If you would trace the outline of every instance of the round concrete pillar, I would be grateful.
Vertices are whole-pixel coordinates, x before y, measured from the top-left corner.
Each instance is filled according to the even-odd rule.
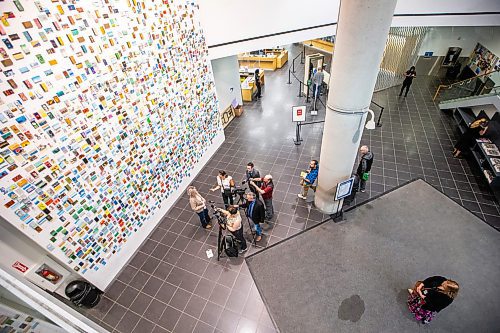
[[[326,213],[334,213],[340,203],[334,201],[337,183],[350,178],[366,119],[378,73],[379,68],[397,0],[345,0],[341,2],[333,57],[332,61],[325,123],[323,134],[318,181],[318,186],[315,197],[315,206]]]

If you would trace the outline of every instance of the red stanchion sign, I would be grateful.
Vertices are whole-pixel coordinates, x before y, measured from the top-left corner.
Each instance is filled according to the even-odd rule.
[[[293,106],[292,109],[292,121],[295,122],[302,122],[306,120],[306,106]]]
[[[29,269],[29,267],[25,265],[18,261],[16,261],[13,265],[12,263],[12,267],[23,273],[27,272]]]

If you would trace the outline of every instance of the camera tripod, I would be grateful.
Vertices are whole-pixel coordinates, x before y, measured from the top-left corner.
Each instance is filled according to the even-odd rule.
[[[226,220],[225,216],[222,216],[220,212],[217,209],[213,203],[211,206],[213,215],[216,217],[219,226],[218,230],[217,249],[217,259],[219,262],[221,254],[226,248],[226,246],[224,238],[223,230],[226,230]]]

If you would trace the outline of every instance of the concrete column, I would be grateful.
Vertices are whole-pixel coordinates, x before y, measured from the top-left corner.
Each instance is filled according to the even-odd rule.
[[[356,158],[358,148],[365,124],[367,114],[379,70],[385,45],[397,0],[345,0],[341,2],[336,37],[334,53],[332,62],[326,116],[323,134],[318,182],[318,186],[315,196],[315,205],[325,213],[333,213],[340,203],[334,201],[336,187],[339,182],[349,178]]]

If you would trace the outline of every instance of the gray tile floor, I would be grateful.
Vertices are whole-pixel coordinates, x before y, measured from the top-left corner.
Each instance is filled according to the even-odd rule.
[[[206,250],[211,249],[216,253],[217,227],[210,231],[201,228],[197,215],[190,210],[187,198],[183,196],[169,212],[107,292],[99,305],[88,312],[89,316],[111,332],[129,333],[136,332],[275,332],[274,326],[254,284],[243,258],[218,260],[206,257]],[[246,164],[252,160],[262,174],[272,173],[275,183],[274,201],[275,213],[272,223],[264,227],[264,236],[258,247],[252,246],[248,254],[282,240],[328,218],[312,206],[313,192],[306,201],[297,198],[300,171],[306,168],[310,159],[319,158],[322,129],[322,123],[304,127],[302,134],[304,140],[300,146],[294,146],[295,127],[291,122],[291,106],[304,104],[304,98],[298,98],[298,83],[286,84],[288,77],[287,67],[275,72],[266,72],[266,83],[263,89],[263,98],[257,102],[245,104],[243,116],[234,120],[226,129],[226,141],[196,178],[193,183],[208,200],[222,201],[218,195],[208,191],[215,183],[217,171],[222,169],[238,181],[243,178]],[[431,99],[439,80],[427,77],[417,77],[407,98],[398,98],[399,87],[374,94],[374,100],[385,107],[381,128],[364,132],[362,143],[370,146],[376,157],[366,193],[359,193],[355,200],[359,203],[416,177],[422,178],[495,227],[500,228],[499,208],[480,173],[465,160],[452,159],[451,152],[455,139],[456,129],[452,118],[438,109]],[[293,59],[303,48],[291,44],[289,59]],[[318,116],[308,116],[308,120],[324,120],[325,109],[321,107]],[[249,228],[245,223],[246,237],[250,240]],[[298,69],[297,76],[303,75]]]

